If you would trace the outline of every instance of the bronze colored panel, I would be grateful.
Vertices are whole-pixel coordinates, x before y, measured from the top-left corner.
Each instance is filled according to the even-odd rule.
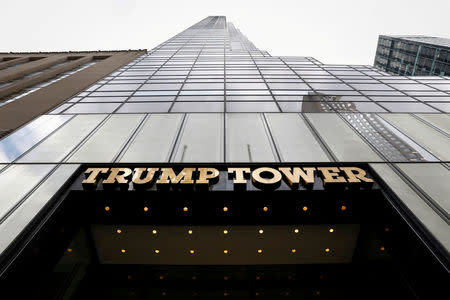
[[[0,109],[0,130],[9,130],[17,128],[52,109],[64,101],[90,86],[97,81],[138,57],[146,53],[146,50],[138,50],[134,51],[102,52],[94,52],[76,53],[77,56],[88,56],[92,55],[99,56],[109,56],[109,57],[83,70],[50,85],[42,88],[19,99],[4,105]],[[57,54],[63,57],[67,57],[67,54]],[[48,56],[51,54],[38,54],[41,56]]]

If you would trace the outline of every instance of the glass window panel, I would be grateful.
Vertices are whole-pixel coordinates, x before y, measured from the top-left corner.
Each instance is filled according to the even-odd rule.
[[[121,162],[167,162],[170,156],[171,150],[175,142],[178,131],[181,125],[183,114],[154,114],[149,116],[135,138],[131,141],[129,146],[122,157],[118,160]]]
[[[333,109],[338,112],[386,112],[386,110],[382,108],[378,105],[372,102],[345,102],[337,101],[335,102],[328,102],[328,105]]]
[[[125,144],[144,117],[142,114],[129,114],[125,115],[112,115],[78,150],[69,157],[68,162],[94,162],[105,163],[113,161],[116,156]]]
[[[227,112],[279,112],[279,110],[275,102],[258,102],[254,101],[256,102],[227,102],[226,104],[226,108]]]
[[[418,117],[422,119],[436,127],[450,135],[450,116],[446,114],[417,114]]]
[[[429,96],[431,97],[416,97],[418,100],[428,102],[450,102],[450,97],[444,97],[440,96],[434,97]]]
[[[68,103],[64,103],[66,104],[63,104],[58,107],[50,112],[50,114],[59,114],[72,105],[73,104]]]
[[[207,90],[214,89],[223,90],[224,88],[224,83],[222,82],[218,83],[187,83],[183,86],[183,90]]]
[[[152,96],[150,97],[141,96],[137,97],[129,97],[131,98],[127,101],[130,102],[172,102],[175,98],[175,96]]]
[[[440,159],[446,161],[450,160],[450,139],[446,136],[412,116],[407,114],[380,114],[381,117],[401,131],[421,146]]]
[[[117,112],[120,113],[140,113],[161,112],[168,112],[169,109],[172,103],[173,102],[152,102],[150,103],[127,103],[123,104]]]
[[[180,93],[180,95],[223,95],[225,91],[221,90],[182,90]]]
[[[32,165],[12,165],[1,173],[0,174],[0,221],[2,221],[5,216],[36,186],[56,165],[49,164],[45,165],[34,164]]]
[[[410,179],[430,197],[433,199],[436,206],[447,215],[450,215],[450,197],[449,199],[450,191],[450,171],[441,164],[436,163],[424,164],[407,163],[405,164],[397,164],[397,167],[401,169]]]
[[[171,112],[223,112],[224,110],[224,103],[222,102],[175,102],[174,106],[172,107]]]
[[[273,101],[273,97],[269,95],[227,95],[227,101]]]
[[[437,110],[425,104],[417,102],[378,102],[379,104],[387,109],[392,112],[438,112]]]
[[[195,96],[179,96],[177,97],[177,101],[210,101],[214,102],[215,101],[224,101],[224,96],[210,95],[206,95],[200,96],[202,95],[197,95]]]
[[[97,91],[101,92],[108,91],[133,91],[137,89],[140,85],[141,84],[106,84],[108,85],[104,85],[97,90]]]
[[[89,114],[106,113],[112,113],[116,108],[120,106],[120,103],[77,103],[79,104],[75,104],[64,112],[66,114],[91,113]]]
[[[181,83],[177,84],[161,83],[152,83],[150,84],[145,84],[138,90],[177,90],[181,89],[182,84]]]
[[[62,186],[77,169],[80,165],[74,164],[68,165],[60,165],[24,202],[14,210],[10,216],[4,220],[0,226],[0,230],[2,238],[0,240],[0,255],[10,244],[24,229],[36,216],[48,202],[57,192]],[[35,171],[39,168],[43,169],[49,166],[35,165],[21,165],[20,168],[26,168],[27,174],[30,169],[33,169],[33,180],[44,177],[43,176],[48,171],[46,170]],[[20,189],[23,191],[29,189],[21,183]],[[43,171],[44,174],[39,174],[39,173]]]
[[[185,122],[173,161],[176,162],[223,162],[224,158],[224,147],[223,142],[224,126],[223,114],[187,114]]]
[[[434,237],[438,239],[443,246],[450,252],[450,236],[448,233],[448,223],[438,214],[423,200],[415,193],[411,187],[407,184],[386,164],[370,164],[373,170],[379,175],[413,214],[429,231]]]
[[[375,101],[379,101],[386,102],[390,101],[395,102],[416,102],[418,101],[411,97],[399,97],[381,96],[371,96],[370,98]]]
[[[438,161],[438,159],[431,154],[387,122],[375,114],[368,114],[348,113],[342,115],[353,128],[357,131],[375,148],[389,161],[395,162],[406,161]]]
[[[350,84],[354,89],[359,90],[392,90],[394,89],[388,86],[389,85],[381,84],[358,84],[352,83],[354,84]]]
[[[79,102],[81,102],[85,103],[96,102],[123,102],[128,98],[126,97],[85,97],[84,99]]]
[[[275,154],[266,128],[261,114],[250,114],[241,113],[237,114],[226,114],[226,162],[273,162],[278,160]]]
[[[267,89],[265,90],[227,90],[226,93],[228,95],[270,95],[270,91]]]
[[[313,89],[320,90],[351,90],[353,89],[349,86],[345,84],[341,83],[342,84],[332,83],[310,83],[310,85]]]
[[[268,84],[271,90],[272,89],[277,89],[296,90],[311,90],[311,89],[307,84],[301,83],[296,83],[298,82],[292,83],[277,83],[269,82]]]
[[[320,143],[317,141],[304,121],[299,114],[281,113],[267,113],[266,117],[273,136],[274,141],[280,155],[282,161],[289,162],[317,162],[330,161],[329,159],[321,147]]]
[[[55,115],[43,115],[23,127],[19,129],[0,141],[0,163],[7,163],[12,162],[52,132],[69,120],[73,116]]]
[[[443,111],[443,112],[450,113],[450,103],[440,103],[428,102],[428,104],[435,108],[436,108]]]
[[[350,162],[359,161],[363,162],[374,161],[382,161],[380,157],[368,146],[364,140],[355,133],[356,132],[336,114],[320,113],[307,113],[306,116],[320,135],[339,161],[346,161]]]
[[[91,96],[95,97],[97,96],[102,97],[106,97],[123,96],[129,96],[134,92],[130,91],[127,91],[129,92],[123,91],[125,92],[94,92],[88,95]]]
[[[169,90],[167,91],[136,91],[134,94],[134,96],[174,96],[178,94],[178,91],[176,90],[169,91]]]
[[[229,89],[267,89],[267,87],[265,83],[254,83],[250,82],[240,83],[228,83],[227,81],[226,88]]]
[[[105,119],[106,115],[77,115],[42,142],[20,159],[19,162],[59,162],[63,159],[103,120]]]
[[[433,91],[434,89],[430,87],[423,84],[391,84],[391,86],[401,91],[421,91],[419,90],[425,91],[429,90]]]

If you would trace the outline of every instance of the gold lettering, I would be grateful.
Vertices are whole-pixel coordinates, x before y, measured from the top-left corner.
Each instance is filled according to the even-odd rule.
[[[251,172],[250,169],[251,168],[228,168],[228,172],[229,174],[233,174],[234,172],[235,176],[233,182],[235,184],[246,184],[247,182],[247,181],[244,174],[247,173],[247,174]]]
[[[235,175],[233,180],[234,188],[237,189],[245,189],[247,182],[247,180],[245,178],[245,174],[249,174],[251,172],[250,169],[251,168],[228,168],[228,172],[230,179],[232,178],[232,174],[234,174]]]
[[[263,168],[259,168],[253,171],[252,174],[252,181],[255,186],[262,189],[273,188],[279,187],[282,177],[281,173],[277,170],[272,168],[264,167]],[[262,177],[263,172],[264,173],[269,173],[271,174],[271,178],[266,178]]]
[[[340,167],[341,170],[344,171],[347,177],[347,181],[350,183],[359,183],[362,181],[368,183],[373,183],[373,179],[366,177],[366,171],[360,168],[354,167]]]
[[[339,176],[339,168],[335,167],[319,167],[316,169],[322,173],[323,181],[323,185],[326,186],[326,184],[331,183],[331,184],[336,183],[344,183],[347,181],[346,180],[343,176]]]
[[[160,169],[158,168],[135,168],[134,170],[134,174],[132,178],[133,185],[135,188],[139,188],[143,187],[150,186],[155,178],[154,177],[155,173]],[[143,174],[146,170],[147,172],[146,177],[142,178],[141,178]]]
[[[109,168],[88,168],[85,172],[86,179],[82,181],[82,186],[86,189],[95,189],[101,176],[99,176],[101,173],[106,174],[109,170]]]
[[[110,168],[111,171],[107,179],[102,182],[103,186],[105,189],[112,188],[117,184],[119,184],[120,188],[125,190],[129,188],[128,187],[129,180],[132,174],[132,170],[129,168]]]
[[[179,184],[177,183],[186,184],[193,184],[194,180],[192,179],[193,173],[195,170],[195,168],[184,168],[177,176],[175,173],[172,168],[161,168],[161,174],[160,178],[156,181],[156,184]]]
[[[218,181],[219,177],[219,171],[215,168],[198,168],[199,176],[199,177],[196,181],[197,184],[204,184],[209,185],[211,181],[211,183],[215,183]]]
[[[314,175],[316,168],[312,167],[304,168],[303,169],[299,167],[294,167],[292,172],[291,173],[291,168],[285,167],[279,168],[279,169],[283,174],[285,179],[291,188],[298,188],[299,183],[301,178],[303,184],[310,185],[314,184],[314,179],[315,179]]]

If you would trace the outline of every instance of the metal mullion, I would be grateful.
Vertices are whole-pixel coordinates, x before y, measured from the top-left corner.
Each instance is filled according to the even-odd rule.
[[[126,103],[127,103],[130,98],[134,96],[137,91],[144,85],[148,83],[151,78],[162,68],[178,53],[183,46],[187,44],[190,40],[185,43],[176,51],[169,57],[165,60],[165,62],[158,67],[156,71],[147,78],[138,88],[133,91],[131,95],[127,97],[124,102],[117,107],[112,113],[114,114],[115,113]],[[149,57],[152,55],[150,54],[146,56]]]
[[[112,117],[112,114],[109,114],[97,125],[70,151],[69,152],[66,156],[61,159],[60,163],[64,163],[78,151],[85,143],[88,140]]]
[[[142,128],[147,121],[150,115],[151,114],[146,114],[139,123],[133,131],[132,133],[127,140],[126,140],[121,148],[112,160],[112,162],[116,162],[118,159],[124,155],[126,151],[139,133],[142,129]]]
[[[226,90],[227,92],[226,84],[227,80],[226,67],[227,67],[226,60],[227,53],[226,52],[226,46],[225,41],[224,39],[223,49],[224,65],[223,63],[224,73],[224,87],[223,92],[224,90],[223,107],[223,158],[223,162],[226,162],[226,153],[227,155],[226,146],[226,138],[227,132],[226,128],[227,122],[226,123],[227,113],[227,95]],[[228,32],[228,26],[226,22],[226,28]],[[229,45],[230,43],[230,39],[228,37],[228,43]],[[231,50],[231,45],[230,46],[230,48]]]
[[[171,112],[172,109],[180,94],[185,84],[195,65],[203,50],[205,46],[204,42],[201,49],[198,53],[196,58],[192,64],[190,69],[183,82],[174,99],[172,102],[171,106],[169,108],[168,112]],[[187,42],[186,42],[187,44],[190,40]]]
[[[251,53],[247,50],[248,55],[249,55],[253,62],[253,63],[256,67],[266,86],[269,91],[270,95],[271,95],[273,100],[277,106],[279,110],[279,112],[282,112],[281,108],[278,103],[278,102],[275,98],[275,97],[272,92],[272,91],[269,86],[259,67],[256,63]]]
[[[450,133],[448,133],[443,130],[439,128],[427,121],[418,116],[417,117],[417,113],[411,113],[410,115],[412,116],[421,122],[427,125],[432,128],[441,133],[449,138],[450,138]]]
[[[19,160],[27,154],[29,153],[35,148],[46,140],[51,136],[57,131],[66,125],[73,119],[77,116],[76,115],[72,115],[69,119],[59,126],[52,131],[46,136],[41,140],[34,145],[29,149],[20,155],[14,160],[11,162],[9,163],[12,164],[16,164],[18,160]],[[30,122],[22,126],[24,126],[28,124],[32,122],[30,120]],[[18,130],[17,128],[16,132]]]
[[[330,160],[332,162],[338,162],[339,160],[337,157],[329,147],[320,134],[315,128],[310,121],[305,113],[297,113],[300,117],[305,123],[308,128],[327,156]]]
[[[392,86],[388,83],[384,83],[375,78],[374,76],[365,74],[367,76],[374,80],[378,81],[380,84],[384,84],[388,86],[396,91],[401,93],[408,97],[412,98],[418,102],[426,105],[430,107],[439,111],[441,111],[440,110],[429,105],[427,103],[416,98],[418,96],[411,96],[407,95],[402,91]],[[371,100],[379,106],[378,101],[375,101],[370,98],[370,100]],[[424,84],[419,82],[414,79],[410,79],[417,82],[419,84]],[[349,67],[356,71],[358,71],[350,65],[349,66]],[[434,88],[430,86],[428,86],[431,88]],[[388,111],[391,113],[394,113],[390,111]],[[403,77],[407,77],[408,76],[403,76]],[[360,92],[359,89],[358,92]],[[385,76],[388,77],[390,76]],[[408,77],[409,80],[410,78]],[[394,102],[396,101],[391,101]]]

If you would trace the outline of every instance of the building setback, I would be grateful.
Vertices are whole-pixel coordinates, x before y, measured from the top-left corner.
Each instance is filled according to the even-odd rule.
[[[392,36],[380,35],[379,37],[374,66],[392,75],[411,76],[450,76],[450,39],[441,38],[426,36]]]
[[[209,16],[146,53],[133,52],[116,61],[103,61],[0,107],[0,123],[6,132],[0,144],[0,290],[9,297],[41,299],[162,299],[235,297],[241,299],[293,297],[303,299],[359,299],[363,298],[435,299],[445,292],[449,279],[450,116],[450,78],[443,76],[392,76],[372,66],[324,64],[311,57],[276,57],[259,49],[222,16]],[[6,58],[2,58],[6,69],[0,72],[13,68]]]

